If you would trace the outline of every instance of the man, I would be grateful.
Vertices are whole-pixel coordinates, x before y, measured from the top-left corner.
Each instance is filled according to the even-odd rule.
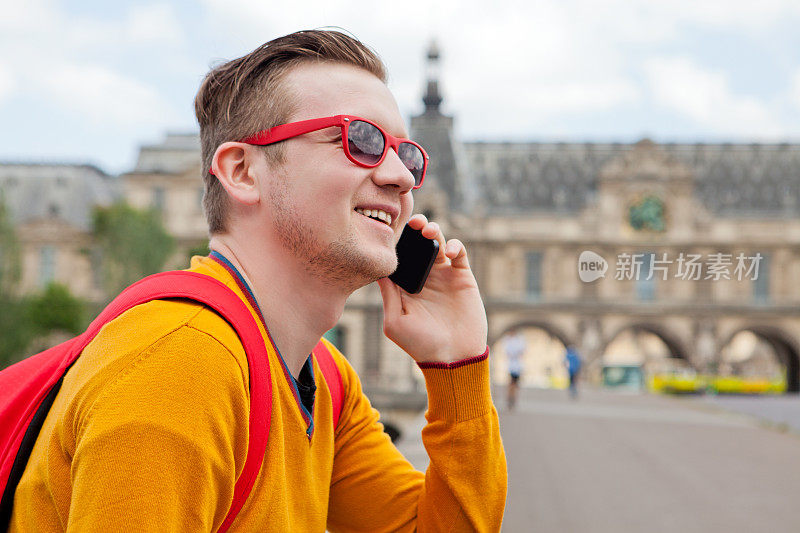
[[[568,372],[569,386],[569,391],[571,399],[576,399],[578,394],[577,387],[578,376],[581,368],[581,359],[574,345],[569,345],[566,351],[564,363]]]
[[[260,473],[231,531],[499,531],[506,493],[506,463],[489,389],[486,316],[462,243],[445,240],[438,226],[413,212],[412,190],[423,177],[420,154],[410,142],[395,101],[386,86],[383,63],[361,43],[338,32],[309,31],[278,38],[243,57],[214,68],[204,80],[195,101],[200,127],[206,190],[204,205],[210,228],[210,257],[193,259],[190,270],[217,278],[236,291],[258,320],[270,357],[273,392],[269,440]],[[11,531],[210,531],[218,529],[230,506],[234,484],[246,459],[249,407],[247,358],[232,328],[216,314],[195,302],[157,301],[136,307],[106,326],[68,373],[41,432],[16,494]],[[385,333],[419,363],[426,380],[429,404],[423,438],[432,463],[426,475],[414,470],[390,443],[347,360],[331,346],[345,392],[341,415],[334,431],[329,388],[311,352],[324,332],[337,323],[349,293],[377,279],[383,300]],[[442,245],[424,291],[409,295],[384,278],[396,268],[395,245],[406,222]],[[307,119],[337,124],[309,130]]]
[[[511,331],[505,340],[504,347],[507,359],[509,378],[507,405],[509,411],[514,410],[518,394],[519,382],[523,369],[523,365],[522,358],[526,350],[526,343],[524,338],[517,329]]]

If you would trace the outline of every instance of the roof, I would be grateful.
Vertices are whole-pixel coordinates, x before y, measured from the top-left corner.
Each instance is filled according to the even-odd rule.
[[[480,192],[481,202],[489,213],[520,213],[533,210],[551,210],[572,212],[582,209],[596,194],[600,172],[611,161],[621,157],[634,148],[635,144],[588,143],[492,143],[473,142],[464,144],[469,180]],[[720,215],[771,215],[800,214],[800,145],[792,144],[656,144],[657,148],[690,170],[698,199],[711,211]]]
[[[199,165],[201,157],[199,135],[195,133],[168,133],[164,141],[159,144],[141,146],[134,172],[139,173],[166,173],[175,174],[184,172],[192,166]]]
[[[77,164],[3,163],[0,166],[0,194],[8,207],[14,224],[19,224],[42,218],[57,218],[89,232],[91,226],[92,209],[96,205],[108,205],[118,195],[116,180],[94,166]]]

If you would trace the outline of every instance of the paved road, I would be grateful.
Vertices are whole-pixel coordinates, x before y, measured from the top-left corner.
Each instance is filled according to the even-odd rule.
[[[770,396],[717,396],[709,395],[699,398],[705,403],[723,410],[742,413],[758,418],[763,424],[779,430],[790,431],[800,435],[800,395],[792,394],[793,395]]]
[[[779,430],[758,422],[753,416],[727,411],[703,398],[685,399],[584,390],[577,401],[570,401],[562,391],[524,390],[517,412],[500,412],[501,426],[509,468],[509,492],[503,531],[557,533],[586,532],[639,532],[656,533],[800,531],[800,435]],[[425,469],[427,460],[419,439],[407,437],[420,429],[425,420],[419,419],[414,427],[409,427],[400,448],[418,468]]]

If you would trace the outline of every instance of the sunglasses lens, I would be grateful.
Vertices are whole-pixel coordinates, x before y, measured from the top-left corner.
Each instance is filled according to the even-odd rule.
[[[420,149],[415,145],[410,143],[404,142],[399,145],[398,154],[400,159],[413,176],[415,181],[415,186],[419,186],[423,178],[424,166],[424,156]]]
[[[349,125],[348,132],[348,149],[353,159],[366,165],[376,165],[384,153],[385,145],[385,139],[381,131],[371,124],[363,121],[356,120]]]

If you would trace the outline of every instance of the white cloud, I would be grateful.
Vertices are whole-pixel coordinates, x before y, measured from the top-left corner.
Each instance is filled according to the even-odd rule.
[[[762,30],[789,17],[800,15],[800,4],[794,0],[762,0],[755,2],[748,0],[707,0],[700,2],[693,0],[673,0],[668,3],[655,3],[654,15],[667,17],[682,23],[700,24],[704,26],[743,30]]]
[[[53,13],[55,8],[53,0],[27,0],[24,2],[20,2],[12,0],[0,0],[0,10],[3,14],[0,18],[0,28],[4,33],[11,31],[23,32],[31,30],[44,25],[48,25],[53,18]]]
[[[0,0],[0,101],[25,91],[47,106],[56,101],[64,119],[79,116],[83,127],[93,120],[92,132],[125,127],[129,137],[116,137],[115,142],[136,144],[142,138],[157,137],[158,128],[190,127],[192,88],[204,73],[204,66],[220,58],[233,58],[274,37],[303,28],[341,25],[378,51],[390,70],[389,84],[405,116],[420,112],[424,80],[424,50],[434,36],[442,49],[442,86],[445,112],[456,115],[459,133],[471,138],[568,138],[583,135],[633,136],[645,130],[657,137],[663,130],[693,138],[756,137],[800,133],[800,69],[785,28],[800,21],[800,3],[795,0],[728,1],[572,0],[502,1],[491,5],[475,0],[408,0],[402,5],[374,2],[366,10],[363,0],[309,0],[300,4],[266,0],[201,0],[199,7],[159,0],[124,3],[122,9],[73,12],[74,3],[59,0]],[[714,57],[715,49],[703,40],[721,35],[735,48],[771,54],[759,80],[742,83],[747,57],[739,67],[726,57]],[[675,128],[663,118],[665,109],[678,118]],[[755,88],[750,95],[734,87],[733,81]]]
[[[604,111],[622,105],[629,105],[639,101],[641,96],[639,89],[635,84],[623,79],[616,80],[599,80],[595,82],[588,80],[581,82],[570,82],[562,84],[534,87],[527,91],[531,100],[537,103],[536,108],[541,114],[554,114],[599,111]]]
[[[732,91],[727,76],[724,72],[705,69],[686,57],[656,57],[648,60],[645,64],[645,72],[656,103],[691,118],[715,134],[727,134],[744,135],[759,138],[781,135],[784,131],[779,119],[774,114],[767,103],[754,96],[736,94]]]
[[[790,103],[796,108],[800,111],[800,67],[795,72],[792,78],[791,84],[788,92]]]
[[[407,0],[403,13],[419,13],[419,21],[404,20],[392,4],[376,4],[374,9],[363,10],[363,3],[350,0],[310,0],[300,9],[284,3],[244,0],[203,0],[206,16],[241,54],[265,41],[294,30],[330,24],[345,27],[380,53],[390,70],[390,85],[404,113],[418,113],[424,81],[423,49],[431,37],[436,37],[443,52],[442,84],[445,110],[456,114],[463,132],[476,132],[513,137],[560,134],[552,126],[566,123],[562,118],[578,123],[581,115],[592,116],[610,112],[627,117],[628,128],[646,128],[658,135],[661,123],[637,122],[631,111],[663,106],[691,119],[696,125],[689,135],[736,136],[770,137],[797,130],[783,123],[780,104],[761,95],[736,94],[729,81],[731,72],[706,70],[689,59],[662,57],[675,47],[687,47],[685,37],[712,31],[768,43],[776,26],[800,17],[800,1],[766,0],[757,4],[742,0],[675,0],[671,3],[627,0],[543,0],[529,3],[501,2],[488,7],[478,0],[446,1],[430,4],[422,0]],[[662,56],[648,58],[657,49]]]
[[[172,6],[165,4],[153,4],[149,5],[135,5],[128,11],[124,32],[127,39],[131,44],[158,45],[164,45],[177,46],[183,44],[186,40],[179,19]]]
[[[317,0],[305,3],[302,10],[270,3],[245,0],[204,0],[208,16],[223,35],[228,34],[241,41],[239,53],[284,33],[325,24],[340,24],[379,52],[389,68],[390,84],[404,113],[418,113],[424,84],[424,50],[431,37],[436,37],[442,51],[442,88],[445,108],[457,112],[464,121],[473,121],[472,117],[491,115],[499,122],[524,130],[543,118],[560,113],[600,111],[639,100],[641,91],[636,82],[623,72],[624,59],[612,41],[601,37],[607,32],[594,18],[602,13],[587,4],[585,13],[555,0],[532,3],[501,3],[488,8],[476,1],[430,3],[419,0],[408,0],[401,14],[392,4],[375,4],[375,9],[364,10],[361,2],[335,2]],[[420,15],[417,22],[407,18],[411,12]],[[470,114],[469,107],[479,110]]]
[[[12,72],[7,66],[0,62],[0,104],[13,93],[17,86],[16,81]]]
[[[79,114],[85,118],[101,124],[124,126],[145,125],[169,127],[177,118],[174,112],[159,95],[155,89],[135,79],[129,78],[109,69],[95,65],[85,65],[71,64],[56,67],[42,76],[37,80],[40,88],[45,94],[73,113]]]
[[[3,55],[0,65],[0,96],[8,95],[14,86],[25,86],[28,92],[41,97],[42,102],[56,101],[64,112],[105,123],[111,127],[149,123],[168,127],[177,115],[159,95],[154,80],[138,79],[125,71],[125,65],[119,65],[119,59],[134,54],[149,58],[150,66],[160,63],[172,73],[176,70],[171,65],[179,64],[185,38],[173,7],[163,4],[132,5],[123,17],[111,19],[96,15],[75,15],[65,12],[61,6],[49,0],[32,0],[9,5],[7,15],[0,24],[0,49],[11,52]],[[155,46],[159,51],[156,55],[152,51]]]

